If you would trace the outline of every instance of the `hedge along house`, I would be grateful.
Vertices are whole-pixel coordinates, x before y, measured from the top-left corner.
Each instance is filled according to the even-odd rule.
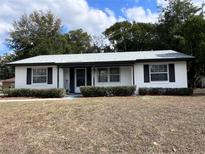
[[[127,52],[105,53],[72,54],[58,55],[48,55],[38,56],[13,62],[8,64],[15,66],[15,88],[34,88],[38,89],[49,88],[64,88],[71,93],[80,93],[80,86],[129,86],[134,85],[137,89],[141,87],[172,88],[187,88],[187,61],[193,59],[193,57],[185,54],[170,50],[163,51],[153,51]]]

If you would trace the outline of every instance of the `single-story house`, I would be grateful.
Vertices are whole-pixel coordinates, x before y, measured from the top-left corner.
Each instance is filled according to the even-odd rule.
[[[137,89],[141,87],[151,87],[174,88],[187,88],[187,61],[193,59],[194,57],[178,52],[170,50],[165,50],[163,51],[140,51],[126,52],[104,53],[71,54],[57,55],[43,55],[25,59],[9,63],[11,65],[15,66],[15,88],[35,88],[39,89],[48,88],[64,88],[72,93],[80,93],[80,86],[127,86],[134,85]]]

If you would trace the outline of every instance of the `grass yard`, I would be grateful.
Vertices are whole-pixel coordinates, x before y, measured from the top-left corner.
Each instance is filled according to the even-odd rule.
[[[124,97],[102,98],[81,98],[73,100],[64,101],[36,102],[20,102],[0,103],[0,153],[54,153],[205,153],[205,96],[182,97],[162,96],[139,96],[137,97]]]

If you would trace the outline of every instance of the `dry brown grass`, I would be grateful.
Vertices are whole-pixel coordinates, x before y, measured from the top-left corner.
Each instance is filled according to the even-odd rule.
[[[36,102],[20,102],[0,103],[0,153],[77,153],[176,153],[205,153],[205,96],[184,97],[152,96],[139,96],[137,97],[94,98],[84,98],[73,100],[64,101]]]

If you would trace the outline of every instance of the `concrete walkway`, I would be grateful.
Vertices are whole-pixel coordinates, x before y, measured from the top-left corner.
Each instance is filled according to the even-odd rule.
[[[70,95],[72,96],[68,96],[61,98],[32,98],[28,99],[30,98],[26,99],[20,99],[16,98],[18,99],[12,99],[14,98],[10,99],[9,98],[7,99],[3,99],[1,100],[0,98],[0,102],[26,102],[41,101],[54,101],[69,100],[73,100],[77,98],[76,96]]]

